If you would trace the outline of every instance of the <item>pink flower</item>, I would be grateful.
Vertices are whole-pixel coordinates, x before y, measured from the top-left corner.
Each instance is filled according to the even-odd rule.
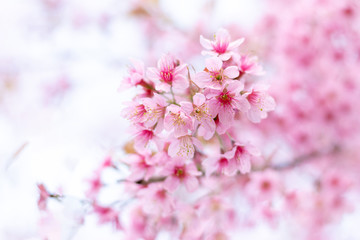
[[[146,181],[148,180],[154,175],[155,171],[155,166],[154,162],[150,153],[146,153],[142,154],[138,154],[129,156],[128,158],[123,160],[126,163],[130,165],[131,174],[128,178],[128,180],[133,181],[137,181],[143,179]]]
[[[206,171],[206,175],[209,176],[215,172],[221,174],[223,174],[227,176],[231,176],[235,175],[237,169],[234,161],[231,160],[232,157],[233,159],[233,155],[230,151],[223,154],[218,154],[217,156],[206,158],[208,159],[204,160],[203,165]]]
[[[201,172],[198,171],[195,165],[191,162],[185,165],[185,161],[181,158],[174,158],[164,169],[162,173],[167,176],[167,177],[164,183],[164,187],[169,191],[172,192],[176,190],[182,181],[185,185],[186,189],[190,192],[191,192],[195,191],[198,187],[199,183],[197,178],[196,177],[201,175]]]
[[[239,71],[237,67],[235,66],[230,66],[224,69],[222,68],[223,62],[217,57],[214,57],[206,59],[206,67],[205,71],[204,71],[197,73],[194,80],[197,85],[203,88],[204,87],[208,87],[217,89],[221,89],[229,79],[233,79],[239,76]]]
[[[152,67],[147,69],[147,75],[149,79],[156,82],[160,81],[160,83],[156,85],[156,89],[162,91],[169,91],[171,86],[177,89],[184,89],[188,88],[189,84],[187,77],[187,73],[186,64],[180,64],[170,55],[163,55],[159,60],[156,68]]]
[[[122,113],[124,116],[135,124],[143,123],[146,128],[154,127],[156,124],[157,131],[161,131],[163,126],[162,118],[164,117],[165,111],[166,101],[161,95],[155,94],[152,98],[146,98],[140,99],[141,103],[128,102],[129,106],[122,111]]]
[[[147,128],[141,125],[137,125],[135,126],[136,130],[134,141],[134,148],[139,152],[145,151],[143,150],[146,149],[150,142],[153,141],[156,145],[159,150],[162,148],[162,143],[161,139],[157,136],[154,130],[150,128]]]
[[[131,60],[133,66],[128,68],[129,75],[124,78],[124,81],[126,85],[130,86],[134,86],[138,85],[143,81],[144,81],[145,76],[144,67],[144,63],[141,61],[134,59]]]
[[[109,223],[109,222],[113,224],[114,224],[115,228],[119,230],[123,229],[122,228],[119,218],[119,212],[110,207],[105,207],[101,206],[96,203],[94,203],[93,206],[94,212],[98,215],[100,224]]]
[[[223,90],[211,90],[205,95],[210,98],[209,104],[212,117],[216,117],[217,114],[221,123],[227,125],[231,125],[234,119],[235,110],[239,110],[245,112],[251,107],[244,97],[240,95],[240,91],[243,89],[244,85],[239,81],[233,81],[226,86]]]
[[[96,199],[97,196],[103,186],[101,179],[101,171],[96,171],[91,179],[89,179],[90,187],[86,193],[86,196],[91,199]]]
[[[233,156],[230,161],[233,161],[235,166],[236,170],[238,170],[243,174],[249,173],[251,169],[251,158],[260,156],[260,152],[254,147],[250,145],[244,145],[237,143],[235,143],[235,145],[231,151],[228,152],[229,156]]]
[[[166,189],[164,188],[162,183],[153,183],[144,188],[140,190],[139,189],[138,196],[140,197],[143,202],[143,208],[146,213],[151,214],[159,214],[159,212],[162,216],[166,216],[170,214],[173,210],[175,206],[174,205],[174,200]]]
[[[186,159],[190,159],[194,157],[195,149],[195,145],[198,149],[202,149],[202,147],[201,143],[197,138],[189,136],[183,136],[173,140],[169,146],[168,150],[168,154],[172,157],[178,156]]]
[[[248,117],[251,121],[256,123],[267,117],[267,112],[269,111],[273,111],[275,108],[276,104],[274,99],[265,91],[267,87],[258,85],[249,93],[245,94],[245,95],[247,99],[250,104],[250,108],[247,114]]]
[[[236,58],[235,56],[235,62],[237,63],[239,70],[241,74],[245,73],[259,76],[264,74],[264,72],[261,65],[258,64],[258,60],[257,56],[252,56],[250,57],[246,55],[241,55],[240,57],[238,54]]]
[[[47,206],[47,199],[48,199],[50,195],[49,193],[43,184],[37,184],[38,189],[40,194],[37,204],[39,209],[42,210],[46,210]]]
[[[202,51],[203,56],[204,55],[219,56],[220,59],[224,61],[228,60],[233,55],[232,51],[238,47],[244,42],[244,38],[239,39],[233,42],[230,42],[230,35],[227,30],[223,29],[219,29],[216,33],[215,36],[215,40],[213,41],[206,39],[201,35],[200,38],[200,42],[203,47],[209,51]]]
[[[189,102],[181,102],[180,104],[183,110],[188,114],[193,117],[194,121],[194,128],[197,128],[199,126],[198,132],[199,136],[203,136],[206,140],[209,140],[214,134],[216,126],[214,121],[210,113],[209,105],[204,95],[200,93],[196,93],[193,97],[193,104]]]
[[[192,118],[183,111],[181,107],[175,105],[171,105],[167,107],[168,112],[164,120],[164,126],[165,130],[170,131],[174,130],[174,135],[176,138],[187,135],[189,134],[189,130],[192,131],[193,129],[193,122]]]

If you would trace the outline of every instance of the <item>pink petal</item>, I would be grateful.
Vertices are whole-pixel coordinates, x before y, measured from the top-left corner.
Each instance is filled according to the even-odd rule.
[[[192,140],[192,142],[197,149],[201,151],[203,150],[203,147],[201,143],[197,138],[193,137],[191,138]]]
[[[191,192],[195,191],[198,187],[199,183],[197,178],[195,177],[187,177],[184,182],[187,190],[190,192]]]
[[[216,33],[216,42],[220,42],[224,44],[225,43],[229,44],[230,40],[230,35],[228,31],[226,29],[220,28]]]
[[[224,170],[224,174],[228,176],[233,176],[235,175],[237,170],[236,165],[236,163],[234,159],[230,159],[228,163],[228,165]]]
[[[180,102],[181,107],[184,112],[190,115],[192,113],[193,109],[193,104],[189,102]]]
[[[247,154],[245,155],[244,153],[244,155],[237,158],[238,162],[238,168],[242,174],[249,173],[251,169],[251,164],[249,155]]]
[[[201,93],[196,93],[193,98],[193,102],[196,106],[200,106],[204,103],[206,99],[204,95]]]
[[[175,68],[174,73],[175,75],[179,74],[184,75],[187,73],[187,64],[183,64],[179,65],[179,66]]]
[[[261,111],[254,107],[255,108],[251,108],[247,113],[247,116],[250,121],[254,123],[259,123],[261,120]]]
[[[170,192],[174,192],[178,187],[180,183],[180,182],[179,178],[173,177],[174,176],[169,176],[169,178],[168,176],[164,182],[164,188],[168,191]]]
[[[228,77],[229,78],[233,79],[239,76],[239,71],[237,67],[235,66],[229,66],[231,67],[227,67],[224,71],[224,75]]]
[[[185,76],[181,75],[177,75],[173,80],[173,87],[176,89],[185,89],[189,87],[189,82],[187,78]]]
[[[198,130],[199,136],[201,136],[206,140],[210,140],[213,136],[215,132],[216,126],[214,122],[214,128],[210,130],[208,129],[210,128],[205,128],[204,125],[200,125],[199,129]]]
[[[243,82],[235,80],[231,80],[230,82],[229,80],[229,84],[227,88],[228,90],[229,88],[230,92],[238,94],[239,93],[244,89],[244,85]]]
[[[175,157],[178,153],[180,150],[180,141],[178,139],[174,139],[176,140],[173,140],[169,146],[168,150],[168,154],[172,157]]]
[[[222,68],[223,62],[217,57],[210,57],[212,58],[207,58],[205,61],[206,68],[210,71],[211,71],[215,72],[220,70]]]
[[[205,56],[205,55],[214,56],[214,57],[218,56],[218,53],[214,51],[202,51],[201,54]]]
[[[230,59],[232,55],[232,53],[231,52],[227,52],[222,54],[221,53],[218,57],[223,61],[226,61]]]
[[[231,125],[234,119],[234,110],[231,108],[221,108],[218,115],[219,116],[219,120],[222,124],[227,125]]]
[[[228,51],[229,49],[230,51],[240,46],[245,40],[245,38],[242,38],[238,39],[230,43],[228,47]]]
[[[275,109],[276,105],[274,98],[268,95],[267,95],[263,101],[264,112],[265,111],[271,111]]]
[[[149,68],[148,67],[146,74],[148,78],[152,81],[156,81],[160,79],[160,73],[158,69],[153,67]]]
[[[209,73],[203,71],[203,72],[196,73],[194,80],[194,81],[199,87],[203,88],[207,86],[211,81],[211,79]]]
[[[234,106],[234,107],[242,112],[247,112],[251,107],[248,101],[242,96],[239,97],[235,99],[234,98],[232,102]]]
[[[206,49],[210,49],[208,50],[212,49],[211,41],[205,38],[201,35],[200,36],[200,44]]]

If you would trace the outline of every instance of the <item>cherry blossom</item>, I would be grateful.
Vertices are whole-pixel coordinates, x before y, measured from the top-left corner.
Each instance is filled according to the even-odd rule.
[[[238,109],[243,112],[247,112],[250,107],[249,103],[246,100],[241,94],[240,96],[240,91],[243,90],[244,84],[238,81],[235,81],[230,83],[221,90],[214,90],[212,89],[207,92],[206,97],[210,99],[209,102],[210,110],[213,117],[218,116],[221,123],[225,125],[231,125],[234,119],[235,109]]]
[[[157,89],[163,91],[169,91],[170,88],[173,87],[176,89],[186,89],[189,85],[186,74],[187,74],[186,64],[181,64],[170,55],[165,55],[158,60],[157,68],[148,68],[147,73],[147,77],[151,80],[156,82],[159,81],[161,82],[155,86]]]
[[[167,107],[167,113],[164,120],[164,126],[165,130],[170,131],[174,130],[174,135],[175,137],[179,137],[187,135],[189,132],[193,130],[193,122],[191,117],[183,111],[181,107],[175,105],[171,105]]]
[[[198,132],[200,136],[202,136],[207,140],[209,140],[214,134],[216,126],[214,121],[212,117],[211,116],[208,101],[207,101],[205,96],[201,93],[196,93],[193,97],[193,105],[189,102],[180,102],[182,109],[194,119],[194,128],[197,128],[199,126]]]
[[[198,86],[203,87],[210,87],[216,89],[221,89],[226,83],[228,79],[233,79],[239,76],[239,72],[236,66],[230,66],[224,69],[222,68],[223,62],[217,57],[211,57],[213,58],[206,59],[206,66],[205,71],[197,73],[194,80]]]
[[[175,158],[174,160],[167,165],[164,169],[163,174],[168,176],[164,182],[164,185],[167,190],[171,192],[175,191],[182,182],[185,184],[186,188],[189,192],[191,192],[195,191],[198,187],[199,183],[197,177],[201,175],[201,172],[198,171],[193,163],[188,163],[186,164],[182,158]]]
[[[218,56],[221,60],[225,61],[229,59],[232,55],[234,50],[238,47],[244,42],[244,38],[237,39],[237,40],[233,42],[229,42],[231,38],[229,32],[225,29],[220,29],[216,32],[215,37],[216,38],[212,41],[203,37],[201,34],[200,38],[200,42],[203,47],[208,50],[202,52],[203,56],[204,55]]]

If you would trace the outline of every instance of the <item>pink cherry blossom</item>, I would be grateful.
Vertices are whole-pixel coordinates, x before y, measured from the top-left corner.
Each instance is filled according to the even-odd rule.
[[[236,166],[235,161],[232,160],[233,156],[234,156],[232,152],[230,151],[229,151],[223,154],[219,154],[208,158],[204,160],[203,165],[204,166],[206,171],[206,175],[209,176],[214,173],[217,172],[215,173],[223,174],[227,176],[231,176],[235,175],[236,171]]]
[[[94,213],[98,215],[100,224],[108,223],[109,222],[113,224],[115,228],[119,230],[123,228],[120,222],[119,215],[120,213],[112,208],[110,207],[103,207],[96,203],[93,204]]]
[[[257,85],[259,86],[256,86],[252,89],[250,93],[245,94],[245,95],[247,99],[250,104],[250,108],[247,114],[248,117],[251,121],[256,123],[267,117],[267,112],[272,111],[275,109],[276,104],[274,99],[265,91],[266,87]]]
[[[142,152],[143,150],[147,148],[150,142],[154,142],[157,148],[160,149],[161,149],[163,144],[161,140],[156,134],[155,130],[150,128],[147,128],[142,125],[136,125],[135,128],[136,128],[136,132],[134,136],[134,147],[138,152]]]
[[[186,135],[188,136],[183,136],[173,140],[169,146],[168,150],[168,154],[172,157],[178,156],[186,159],[190,159],[194,157],[195,149],[195,147],[201,150],[202,149],[202,145],[200,141],[197,138],[193,137]]]
[[[161,131],[163,126],[163,122],[162,120],[164,116],[165,112],[166,102],[164,98],[158,94],[154,94],[153,98],[144,98],[140,100],[140,103],[134,102],[128,102],[129,106],[122,111],[122,113],[124,116],[135,124],[143,123],[145,127],[155,127],[159,129],[156,131]]]
[[[182,158],[175,158],[170,162],[166,165],[162,174],[166,175],[167,177],[164,183],[164,187],[170,192],[174,192],[183,181],[187,190],[191,192],[195,191],[198,187],[199,183],[197,177],[201,175],[202,173],[198,171],[194,163],[190,162],[186,164]]]
[[[195,81],[197,85],[203,88],[208,87],[216,89],[220,89],[226,84],[227,80],[232,79],[233,79],[239,76],[239,71],[237,67],[235,66],[230,66],[224,69],[222,68],[223,62],[217,57],[207,58],[205,64],[206,68],[205,71],[200,72],[196,74],[194,81]]]
[[[188,132],[193,130],[193,121],[191,117],[183,111],[181,107],[175,105],[171,105],[167,107],[167,113],[164,120],[164,126],[165,130],[170,131],[174,130],[174,135],[176,138],[179,137],[184,136],[189,134],[190,133]]]
[[[151,214],[161,214],[162,216],[166,216],[168,215],[174,210],[175,206],[174,200],[171,195],[164,187],[162,183],[154,183],[142,189],[138,191],[138,196],[142,199],[145,212]]]
[[[131,171],[131,173],[127,180],[133,181],[136,181],[142,179],[146,181],[155,174],[155,169],[154,162],[150,153],[146,153],[140,154],[136,154],[132,155],[122,161],[130,165]]]
[[[39,197],[37,204],[39,209],[42,210],[46,210],[47,208],[47,201],[50,195],[47,190],[43,184],[39,184],[37,185],[39,192],[40,192]]]
[[[139,85],[143,80],[144,82],[145,76],[144,63],[141,61],[134,59],[131,60],[133,66],[129,67],[128,70],[128,77],[127,75],[124,79],[125,84],[130,87],[130,86],[134,86]]]
[[[245,174],[250,172],[251,168],[251,158],[260,156],[260,152],[254,147],[250,145],[245,145],[237,143],[235,143],[233,148],[229,153],[230,157],[232,154],[232,158],[229,160],[234,162],[235,168],[234,166],[235,169],[240,171],[240,173]]]
[[[220,29],[216,32],[215,36],[215,40],[211,41],[205,38],[201,35],[200,37],[200,41],[201,45],[208,51],[203,51],[202,54],[205,55],[217,56],[222,60],[224,61],[229,60],[233,53],[232,51],[238,47],[244,42],[244,38],[237,39],[236,41],[232,42],[230,42],[231,37],[228,31],[224,29]]]
[[[240,74],[245,74],[243,73],[250,74],[260,76],[264,74],[264,72],[261,65],[259,65],[257,56],[240,55],[236,55],[238,56],[234,57],[234,61],[236,62],[240,72]]]
[[[194,120],[194,127],[195,129],[199,126],[198,132],[199,136],[203,136],[206,140],[208,140],[214,135],[216,126],[213,117],[211,116],[208,101],[207,101],[205,96],[201,93],[196,93],[193,97],[193,104],[189,102],[181,102],[180,104],[183,110],[191,116]]]
[[[161,82],[158,84],[156,84],[156,88],[161,91],[169,91],[170,87],[174,87],[176,89],[184,89],[188,88],[189,84],[187,77],[187,73],[186,64],[179,64],[177,60],[176,60],[170,55],[164,55],[158,60],[157,68],[151,67],[153,68],[148,68],[147,73],[147,77],[151,80],[155,82]]]
[[[243,112],[247,112],[250,107],[249,103],[246,100],[240,93],[244,86],[240,81],[233,81],[226,86],[221,90],[211,90],[206,94],[207,98],[210,98],[209,104],[211,113],[214,118],[217,114],[221,123],[227,125],[231,125],[234,119],[235,109],[237,109]]]

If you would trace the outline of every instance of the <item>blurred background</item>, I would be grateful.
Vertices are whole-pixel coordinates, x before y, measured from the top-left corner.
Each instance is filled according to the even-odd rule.
[[[294,156],[293,146],[300,152],[336,139],[340,142],[350,142],[352,150],[359,139],[358,134],[351,135],[347,132],[358,133],[358,113],[359,81],[357,75],[360,51],[359,8],[356,1],[310,1],[220,0],[178,1],[168,0],[90,0],[0,0],[0,239],[42,239],[43,234],[39,232],[39,222],[42,216],[37,207],[38,193],[37,183],[43,183],[54,191],[64,192],[76,199],[81,198],[88,187],[87,180],[106,156],[116,154],[130,136],[127,130],[129,123],[121,117],[123,102],[131,101],[133,92],[124,90],[122,79],[126,75],[130,58],[143,59],[147,67],[154,65],[161,54],[170,52],[196,66],[201,65],[199,35],[210,36],[220,27],[226,27],[234,37],[246,37],[246,47],[250,53],[258,55],[268,74],[266,78],[272,84],[275,97],[280,106],[270,123],[262,126],[268,134],[272,129],[289,140],[279,152],[280,156]],[[329,92],[340,91],[329,105],[328,118],[336,118],[330,113],[346,111],[338,115],[343,118],[325,123],[323,131],[332,134],[326,138],[320,130],[315,140],[311,140],[317,125],[310,125],[319,120],[309,119],[301,123],[302,129],[292,128],[293,123],[281,124],[292,105],[310,99],[297,91],[290,100],[280,94],[296,88],[305,82],[312,86],[308,92],[329,100]],[[121,239],[121,235],[109,226],[97,224],[96,219],[88,219],[80,229],[70,219],[76,212],[76,204],[70,201],[64,207],[54,206],[55,210],[69,234],[67,239]],[[358,208],[354,206],[330,228],[334,239],[360,239],[360,231],[356,229],[359,219]],[[242,233],[242,239],[286,239],[286,227],[282,226],[276,229],[264,224]],[[331,47],[325,48],[316,28],[320,25],[329,32]],[[346,78],[344,89],[328,83],[324,74]],[[303,107],[296,107],[297,113],[320,112],[316,104],[311,103]],[[114,199],[122,193],[114,185],[104,196]],[[358,160],[358,152],[352,151],[349,155],[353,162]],[[305,76],[296,73],[296,68],[307,69]],[[119,176],[108,173],[109,182]],[[290,87],[288,79],[292,72],[294,80]],[[330,24],[330,19],[337,20],[337,27]],[[343,16],[332,11],[342,10]],[[297,58],[290,65],[287,60]],[[356,89],[349,92],[345,89]]]

